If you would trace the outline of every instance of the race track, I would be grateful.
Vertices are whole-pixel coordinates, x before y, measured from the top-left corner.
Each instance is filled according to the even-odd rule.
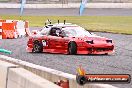
[[[76,74],[76,68],[80,65],[82,65],[85,70],[86,68],[87,73],[94,74],[102,73],[103,74],[128,74],[132,75],[132,46],[132,35],[113,34],[109,33],[105,33],[95,32],[96,34],[107,37],[113,39],[113,40],[115,44],[115,54],[111,55],[71,55],[55,54],[43,53],[37,54],[31,53],[27,53],[25,49],[26,49],[26,43],[28,38],[11,39],[5,40],[0,40],[0,47],[13,51],[13,54],[7,56],[9,56],[19,59],[36,64],[47,67],[59,70],[65,72],[69,73]],[[130,84],[114,84],[114,86],[116,86],[120,88],[130,88],[132,87],[132,83]]]
[[[28,62],[55,69],[65,72],[69,73],[76,74],[76,68],[80,65],[82,65],[85,70],[86,68],[87,73],[92,74],[96,74],[100,73],[105,74],[130,74],[132,77],[132,35],[128,35],[116,34],[107,33],[95,32],[96,34],[110,38],[115,42],[115,54],[111,55],[68,55],[58,54],[40,53],[41,54],[27,53],[26,50],[26,43],[28,38],[11,39],[5,40],[0,40],[0,48],[4,48],[13,51],[13,54],[7,56],[10,56],[14,58],[23,60]],[[23,15],[36,15],[43,16],[41,15],[54,16],[78,16],[78,9],[25,9]],[[132,9],[86,9],[84,13],[85,16],[132,16]],[[20,11],[20,9],[0,9],[0,15],[19,15]],[[128,84],[111,84],[120,88],[132,88],[132,83]],[[36,28],[31,28],[31,30],[34,29]]]
[[[53,9],[49,8],[45,8],[43,9],[24,9],[23,15],[32,15],[43,16],[41,15],[50,16],[79,16],[79,8],[58,8],[60,9],[56,8],[51,8]],[[85,10],[83,14],[85,16],[132,16],[132,9],[96,9],[92,8],[94,9],[85,9]],[[0,8],[0,13],[1,11],[0,15],[10,15],[8,14],[13,15],[20,15],[20,11],[19,7],[18,9],[4,9]]]

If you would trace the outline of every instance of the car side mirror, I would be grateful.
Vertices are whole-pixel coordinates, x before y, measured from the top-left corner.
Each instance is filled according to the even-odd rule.
[[[59,36],[63,38],[64,36],[65,38],[65,32],[63,31],[62,30],[59,34]]]
[[[63,35],[62,33],[58,35],[63,38],[64,36],[65,38],[64,34]]]

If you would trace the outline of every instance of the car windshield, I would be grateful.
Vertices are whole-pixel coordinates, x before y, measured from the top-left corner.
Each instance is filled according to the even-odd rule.
[[[81,37],[88,36],[92,36],[90,33],[83,28],[78,26],[74,26],[76,27],[66,27],[62,29],[64,32],[66,36],[73,37]]]

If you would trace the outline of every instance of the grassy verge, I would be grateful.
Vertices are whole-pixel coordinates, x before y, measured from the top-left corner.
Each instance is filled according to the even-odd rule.
[[[62,20],[67,20],[67,22],[74,23],[79,25],[82,26],[88,30],[97,31],[107,32],[118,33],[128,34],[132,34],[132,16],[21,16],[23,17],[17,16],[7,16],[9,15],[3,16],[4,15],[0,16],[1,19],[9,19],[24,20],[28,20],[30,23],[30,27],[38,26],[39,27],[43,27],[45,22],[48,19],[50,19],[54,22],[52,23],[57,22],[58,18],[62,23],[64,21]]]

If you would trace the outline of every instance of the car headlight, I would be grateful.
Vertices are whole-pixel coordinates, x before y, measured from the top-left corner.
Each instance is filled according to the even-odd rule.
[[[87,44],[94,44],[93,40],[89,40],[85,42],[89,43]]]
[[[107,43],[112,43],[112,40],[106,40]]]

